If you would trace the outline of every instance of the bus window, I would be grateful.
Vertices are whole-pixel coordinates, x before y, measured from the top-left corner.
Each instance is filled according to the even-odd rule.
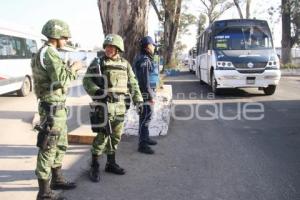
[[[268,36],[268,34],[264,33],[263,30],[257,27],[230,27],[232,28],[227,28],[217,33],[214,37],[215,40],[214,45],[214,49],[225,50],[243,50],[248,49],[246,50],[257,49],[265,49],[272,48],[271,36]]]

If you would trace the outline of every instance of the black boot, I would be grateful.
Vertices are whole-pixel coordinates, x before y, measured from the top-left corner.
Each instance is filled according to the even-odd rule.
[[[153,149],[149,146],[147,145],[149,144],[144,143],[140,143],[142,144],[139,144],[138,150],[140,153],[149,154],[154,154],[155,153]]]
[[[97,155],[92,155],[92,160],[91,167],[89,173],[90,180],[94,182],[99,182],[100,180],[100,171],[99,169],[100,165],[98,161],[99,156]]]
[[[107,162],[105,167],[105,171],[111,173],[117,174],[120,175],[124,175],[126,173],[125,169],[121,168],[116,162],[115,159],[115,153],[112,153],[114,154],[107,155]]]
[[[47,180],[42,179],[38,179],[39,191],[37,196],[37,200],[68,200],[64,197],[55,197],[51,191],[49,183],[49,182],[48,178]]]
[[[66,181],[62,173],[61,166],[59,167],[53,168],[51,169],[52,173],[51,186],[50,184],[51,189],[56,190],[60,189],[67,190],[73,189],[76,188],[76,183],[72,182]]]
[[[157,142],[156,141],[149,138],[146,142],[148,145],[157,145]]]

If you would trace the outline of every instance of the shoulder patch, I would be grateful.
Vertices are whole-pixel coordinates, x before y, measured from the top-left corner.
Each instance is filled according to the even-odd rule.
[[[42,48],[40,55],[40,62],[42,67],[46,70],[46,67],[44,63],[45,54],[48,48],[48,46],[46,46]]]

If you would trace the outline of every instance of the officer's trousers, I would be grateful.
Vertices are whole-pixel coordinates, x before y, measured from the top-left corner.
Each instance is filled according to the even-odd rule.
[[[153,111],[153,105],[150,104],[146,102],[143,106],[143,110],[139,117],[139,145],[142,145],[147,143],[147,140],[149,140],[149,125],[152,117]]]
[[[35,172],[38,179],[49,179],[51,175],[51,168],[54,168],[62,166],[63,159],[67,149],[68,144],[67,135],[67,123],[66,125],[67,117],[67,110],[65,109],[60,109],[62,110],[57,110],[53,115],[54,120],[54,124],[52,129],[59,133],[59,134],[54,136],[50,136],[51,145],[45,150],[39,149],[39,151],[37,157],[37,163]],[[41,121],[45,118],[46,114],[45,110],[41,107],[39,107],[39,113]]]

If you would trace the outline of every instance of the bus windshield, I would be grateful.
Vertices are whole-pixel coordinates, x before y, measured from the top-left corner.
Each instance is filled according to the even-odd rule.
[[[243,26],[241,27],[227,27],[223,29],[216,30],[214,35],[213,37],[214,45],[214,49],[219,50],[250,50],[269,49],[273,47],[271,36],[268,30],[267,30],[262,27],[258,26],[254,26],[248,27]]]

